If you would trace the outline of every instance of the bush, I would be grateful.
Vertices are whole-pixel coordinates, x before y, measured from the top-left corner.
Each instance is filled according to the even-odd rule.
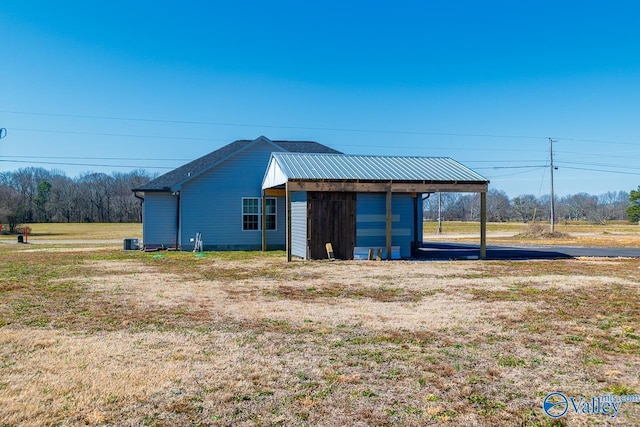
[[[517,235],[516,237],[524,238],[547,239],[557,239],[568,238],[571,236],[568,234],[563,232],[555,231],[552,233],[547,225],[540,223],[533,222],[528,224],[524,232]]]

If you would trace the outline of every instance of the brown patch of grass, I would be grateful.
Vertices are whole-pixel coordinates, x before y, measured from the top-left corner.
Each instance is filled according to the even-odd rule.
[[[556,230],[552,232],[548,226],[540,223],[531,223],[527,225],[524,231],[516,235],[515,238],[520,239],[561,239],[568,240],[571,236],[564,232]]]
[[[142,223],[34,223],[27,226],[30,228],[29,238],[36,240],[40,239],[53,240],[103,240],[122,239],[130,237],[142,236]],[[16,236],[6,235],[4,236],[0,235],[0,239],[9,240],[15,240]]]
[[[0,395],[0,418],[9,424],[278,425],[428,425],[552,425],[541,409],[542,398],[552,390],[583,396],[639,391],[640,302],[637,260],[587,259],[535,262],[334,262],[285,262],[282,253],[209,253],[200,258],[188,253],[145,254],[106,250],[87,252],[30,252],[9,246],[0,248]],[[640,409],[629,403],[614,422],[631,424],[640,421]],[[569,423],[615,423],[610,419],[571,416]]]

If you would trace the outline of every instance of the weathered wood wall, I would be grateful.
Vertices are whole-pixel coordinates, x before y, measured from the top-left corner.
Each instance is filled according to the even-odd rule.
[[[353,259],[353,250],[355,245],[356,231],[356,193],[350,192],[307,192],[307,211],[308,224],[307,228],[310,259],[327,259],[325,243],[332,243],[335,257],[339,259]]]

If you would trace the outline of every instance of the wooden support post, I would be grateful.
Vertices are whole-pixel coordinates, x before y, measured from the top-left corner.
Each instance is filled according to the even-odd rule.
[[[286,186],[286,224],[287,222],[286,229],[286,242],[287,260],[289,263],[292,259],[292,238],[291,234],[292,230],[292,223],[291,214],[292,210],[291,201],[291,191],[289,183],[287,181]]]
[[[261,206],[261,227],[262,233],[261,231],[262,241],[262,251],[266,251],[267,249],[267,243],[266,220],[266,201],[265,192],[263,189],[262,193]]]
[[[487,192],[480,192],[480,212],[481,216],[480,233],[480,259],[485,260],[487,256],[486,239],[487,207],[486,198]]]
[[[413,256],[417,254],[421,242],[418,242],[419,238],[418,239],[419,234],[418,225],[418,199],[419,195],[413,196],[413,240],[411,248],[411,255]]]
[[[386,256],[387,260],[391,260],[392,242],[392,194],[391,187],[388,187],[386,194],[386,252]]]

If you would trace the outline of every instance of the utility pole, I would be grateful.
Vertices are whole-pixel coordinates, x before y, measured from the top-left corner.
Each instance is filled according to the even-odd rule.
[[[555,208],[554,185],[554,173],[553,150],[553,144],[554,140],[551,138],[549,138],[550,150],[550,177],[551,191],[550,198],[551,196],[550,203],[550,217],[551,233],[555,232]]]

